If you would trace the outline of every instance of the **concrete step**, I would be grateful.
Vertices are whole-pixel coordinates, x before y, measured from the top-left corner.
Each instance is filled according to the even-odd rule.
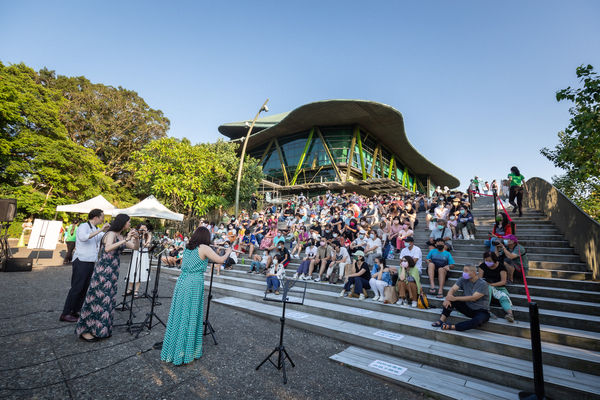
[[[419,392],[423,392],[440,399],[483,400],[512,400],[518,398],[518,390],[505,386],[490,383],[489,381],[479,380],[470,376],[450,372],[446,370],[429,366],[420,362],[412,362],[405,359],[392,356],[386,353],[372,351],[354,346],[350,346],[342,352],[332,355],[330,359],[341,364],[378,377],[398,385],[410,388]]]
[[[524,246],[526,249],[528,254],[537,254],[552,255],[556,254],[565,255],[575,255],[573,248],[562,246],[557,247],[545,246],[540,247],[536,246]],[[463,241],[456,241],[456,243],[453,243],[454,253],[465,251],[470,252],[477,252],[481,253],[489,250],[489,247],[484,245],[483,243],[477,244],[464,243]]]
[[[332,307],[326,303],[306,300],[304,306],[287,305],[296,312],[287,314],[286,322],[290,325],[328,336],[375,351],[384,352],[391,355],[426,364],[461,374],[465,374],[497,384],[506,385],[519,389],[531,388],[532,382],[532,367],[530,361],[478,349],[447,343],[456,337],[470,344],[485,340],[483,336],[492,336],[488,342],[492,346],[495,340],[501,340],[503,335],[491,334],[484,332],[443,332],[430,326],[429,322],[400,317],[392,317],[374,312],[359,315],[356,308],[336,305]],[[544,371],[547,396],[554,398],[592,398],[600,396],[600,377],[546,364]],[[241,298],[248,295],[261,299],[261,292],[244,289],[234,293],[236,297],[229,297],[213,300],[221,304],[275,321],[279,320],[282,308],[257,301]],[[347,316],[355,321],[341,320],[332,316],[312,313],[309,309],[320,306],[337,316]],[[523,344],[521,356],[528,352],[529,344],[527,340],[510,338],[513,345],[506,343],[506,347],[519,347],[516,342]],[[365,320],[378,321],[385,326],[393,326],[393,329],[364,325]],[[408,323],[412,329],[409,333],[400,332],[394,328],[405,328]],[[418,326],[422,329],[423,335],[411,336]],[[223,290],[230,293],[236,288],[225,284]],[[545,352],[553,352],[544,345]],[[551,359],[550,353],[543,360]],[[396,333],[401,335],[395,335],[395,339],[389,339]],[[564,360],[570,359],[565,353]],[[591,356],[585,353],[587,359]]]
[[[580,314],[549,309],[540,309],[540,323],[547,325],[591,332],[600,332],[600,316]],[[515,318],[520,321],[528,322],[529,318],[528,307],[513,306]],[[264,287],[264,277],[248,274],[246,277],[235,276],[230,278],[252,281],[260,287]],[[331,290],[330,287],[336,288],[338,292],[343,287],[340,285],[332,285],[327,283],[321,284],[314,290],[323,290],[322,287],[325,286],[324,290],[335,295],[335,290]],[[440,309],[442,301],[431,296],[428,296],[431,303]],[[503,316],[503,312],[499,312],[499,315]]]
[[[587,265],[581,262],[579,256],[576,255],[560,254],[534,253],[526,252],[531,265],[532,261],[550,262],[545,268],[554,269],[550,265],[559,263],[563,264],[568,263],[574,264],[571,268],[578,271],[588,271]],[[468,258],[472,260],[482,259],[482,255],[486,248],[479,250],[473,249],[469,250],[461,249],[452,250],[454,260]],[[559,269],[565,269],[564,267]]]

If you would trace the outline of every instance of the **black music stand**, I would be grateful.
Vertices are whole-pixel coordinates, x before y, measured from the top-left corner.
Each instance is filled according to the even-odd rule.
[[[286,304],[290,304],[303,305],[305,298],[307,285],[307,281],[293,280],[289,280],[284,277],[281,283],[282,294],[281,299],[278,298],[268,297],[267,290],[265,290],[264,301],[269,301],[283,303],[282,310],[282,315],[280,318],[280,333],[279,344],[256,368],[257,371],[264,363],[268,361],[278,370],[282,370],[283,374],[283,383],[287,384],[287,377],[285,367],[286,358],[290,362],[291,366],[295,368],[295,364],[284,347],[283,342],[285,320]],[[302,296],[300,301],[289,301],[288,294],[290,290],[297,282],[304,285]],[[278,355],[277,360],[277,364],[272,361],[271,358],[276,352]]]
[[[151,327],[158,325],[159,323],[166,327],[166,325],[158,316],[155,311],[155,307],[161,304],[157,301],[158,295],[159,282],[161,270],[161,255],[167,248],[163,248],[157,255],[158,259],[154,283],[154,288],[152,292],[151,301],[151,308],[149,313],[147,313],[145,320],[136,327],[132,328],[133,330],[137,330],[135,338],[138,338],[141,332],[147,327],[149,331],[153,328]],[[155,318],[158,322],[153,325],[153,318]]]
[[[211,335],[215,345],[218,345],[216,338],[214,333],[216,332],[209,320],[209,316],[210,306],[212,298],[212,288],[215,265],[214,261],[212,264],[210,280],[208,296],[207,297],[207,305],[206,310],[205,319],[203,323],[204,327],[203,337],[209,334]],[[216,268],[220,268],[220,265],[217,265]]]

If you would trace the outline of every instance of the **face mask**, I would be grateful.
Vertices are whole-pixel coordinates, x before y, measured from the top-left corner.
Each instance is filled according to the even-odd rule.
[[[365,235],[363,234],[359,234],[359,236],[361,239],[364,238]]]
[[[444,245],[437,245],[436,248],[441,251],[444,249]]]
[[[409,246],[413,243],[411,242],[404,242],[404,245],[407,247],[411,247]]]
[[[375,235],[373,234],[371,234],[370,237],[370,239],[373,239],[371,240],[375,239]]]
[[[439,230],[440,230],[444,229],[444,226],[443,225],[439,225],[437,226]]]
[[[485,265],[489,267],[493,266],[495,263],[492,261],[485,261]]]
[[[455,216],[452,216],[451,215],[450,220],[454,221],[452,220],[455,220]]]
[[[400,265],[401,265],[401,267],[407,268],[409,264],[408,263],[407,261],[402,261]]]
[[[322,242],[324,241],[320,242],[320,246],[325,246],[326,244],[326,242]]]
[[[399,221],[395,220],[394,219],[394,224],[397,225],[399,224]]]
[[[509,243],[508,240],[503,240],[504,245],[507,246],[508,246]]]
[[[466,272],[463,272],[462,275],[463,279],[467,280],[470,279],[470,274]]]
[[[227,248],[229,248],[229,246],[230,245],[226,244],[222,247]]]
[[[335,238],[339,236],[338,235],[337,233],[333,233],[333,237]]]
[[[325,230],[326,233],[329,233],[331,231],[329,230]]]
[[[465,210],[463,209],[461,209],[460,212],[461,215],[464,215],[465,214]]]
[[[496,222],[499,223],[503,222],[502,221],[502,218],[500,217],[498,218],[496,218]]]

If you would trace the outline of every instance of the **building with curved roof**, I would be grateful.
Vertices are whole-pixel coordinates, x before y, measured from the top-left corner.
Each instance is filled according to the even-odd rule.
[[[286,113],[268,116],[257,120],[248,142],[247,153],[260,160],[265,176],[265,183],[279,190],[292,191],[299,190],[344,189],[366,193],[375,193],[399,191],[429,193],[438,185],[453,188],[459,186],[459,180],[429,161],[410,144],[406,135],[402,114],[390,106],[378,102],[358,100],[327,100],[306,104]],[[251,121],[240,121],[219,126],[218,131],[232,140],[243,141]]]

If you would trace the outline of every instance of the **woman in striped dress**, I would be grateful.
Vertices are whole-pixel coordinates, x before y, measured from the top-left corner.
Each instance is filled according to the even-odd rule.
[[[173,295],[169,316],[161,352],[161,360],[177,365],[186,364],[202,356],[202,349],[204,313],[203,303],[204,299],[204,274],[207,268],[209,259],[218,266],[225,262],[233,249],[228,248],[223,256],[219,256],[209,247],[211,234],[206,227],[199,227],[192,235],[184,251],[182,260],[181,273],[177,281]]]

